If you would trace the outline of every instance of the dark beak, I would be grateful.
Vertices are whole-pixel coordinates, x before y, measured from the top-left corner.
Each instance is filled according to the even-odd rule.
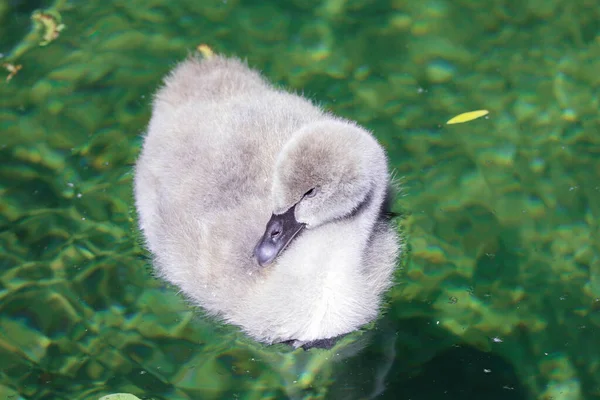
[[[277,256],[281,253],[294,238],[306,225],[297,221],[294,214],[295,206],[293,206],[284,213],[279,215],[273,214],[266,226],[265,232],[257,244],[254,250],[254,254],[258,262],[261,267],[269,264],[274,261]]]

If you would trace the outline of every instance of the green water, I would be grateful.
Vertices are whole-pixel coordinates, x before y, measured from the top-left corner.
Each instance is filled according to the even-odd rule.
[[[565,1],[543,0],[425,0],[157,1],[51,1],[0,0],[0,61],[23,66],[9,82],[0,84],[0,399],[96,399],[108,393],[127,392],[146,399],[366,399],[377,395],[384,399],[591,399],[600,396],[600,34],[600,3],[595,0]],[[149,115],[151,97],[164,74],[203,42],[220,52],[245,58],[274,82],[302,93],[336,113],[371,128],[387,149],[393,169],[403,188],[393,208],[405,216],[400,225],[408,245],[389,296],[385,315],[375,326],[349,337],[330,352],[261,346],[244,337],[237,329],[206,318],[153,276],[150,264],[137,236],[131,191],[132,169]],[[52,10],[66,26],[50,44],[39,46],[44,34],[30,21],[35,9]],[[489,116],[465,124],[445,125],[454,114],[488,108]]]

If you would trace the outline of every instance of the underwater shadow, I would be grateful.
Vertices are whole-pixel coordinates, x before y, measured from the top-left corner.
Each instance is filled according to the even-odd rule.
[[[529,398],[527,389],[520,381],[513,367],[498,354],[483,351],[463,343],[460,338],[442,329],[428,318],[412,318],[393,322],[387,317],[373,331],[368,344],[361,352],[339,364],[332,385],[329,389],[328,398],[335,399],[409,399],[414,400],[484,398],[492,400],[509,398],[516,400]]]

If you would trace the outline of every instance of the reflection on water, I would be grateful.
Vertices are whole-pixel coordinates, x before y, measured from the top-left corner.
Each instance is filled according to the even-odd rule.
[[[240,0],[161,2],[0,1],[0,48],[3,63],[21,67],[8,83],[0,84],[0,382],[0,399],[96,399],[107,393],[124,392],[155,399],[374,398],[525,398],[582,399],[600,395],[598,335],[600,302],[599,272],[600,150],[598,93],[600,4],[559,1],[411,1],[389,0],[257,2]],[[278,83],[301,91],[333,111],[371,128],[388,150],[392,166],[404,189],[394,208],[404,214],[402,226],[410,251],[403,259],[383,317],[375,326],[349,336],[330,351],[301,351],[282,346],[262,347],[232,328],[206,318],[154,278],[135,227],[131,193],[131,169],[149,113],[149,101],[162,76],[200,43],[208,43],[220,52],[242,56]],[[36,9],[50,10],[65,26],[47,46],[40,46],[49,27],[35,25],[30,18]],[[450,127],[444,123],[458,113],[484,108],[491,111],[488,117]]]

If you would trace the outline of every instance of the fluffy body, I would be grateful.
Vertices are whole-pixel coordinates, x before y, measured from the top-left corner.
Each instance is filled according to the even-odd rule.
[[[179,288],[190,299],[208,312],[238,326],[255,339],[266,343],[293,341],[298,345],[341,335],[357,329],[377,317],[382,295],[390,285],[399,250],[399,241],[393,224],[382,213],[389,182],[385,152],[371,134],[355,124],[324,112],[303,97],[274,88],[256,72],[237,59],[215,56],[204,60],[191,58],[178,65],[167,78],[155,97],[152,116],[135,171],[135,197],[140,226],[159,275]],[[273,213],[281,213],[295,205],[295,218],[306,227],[269,266],[259,267],[252,252]],[[303,194],[314,187],[319,190],[313,198],[302,198]]]

